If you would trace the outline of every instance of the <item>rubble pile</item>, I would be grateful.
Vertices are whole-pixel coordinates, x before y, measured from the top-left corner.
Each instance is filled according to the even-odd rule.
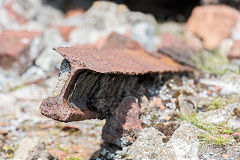
[[[96,1],[87,9],[88,4],[72,1],[72,4],[78,3],[78,7],[69,5],[66,1],[28,0],[0,0],[0,140],[0,159],[39,159],[66,160],[95,159],[99,160],[116,159],[164,159],[168,160],[183,159],[240,159],[240,134],[239,91],[240,43],[240,12],[237,7],[238,2],[233,2],[235,8],[226,5],[221,1],[201,1],[192,11],[190,16],[185,23],[172,21],[160,22],[153,15],[131,10],[125,5],[106,1]]]

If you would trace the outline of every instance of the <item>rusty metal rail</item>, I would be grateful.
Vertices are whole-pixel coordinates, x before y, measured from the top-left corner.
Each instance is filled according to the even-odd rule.
[[[62,63],[60,72],[59,81],[56,88],[53,92],[52,96],[44,100],[41,105],[40,108],[42,114],[53,119],[66,122],[97,118],[103,119],[113,111],[120,103],[125,96],[133,95],[139,92],[140,85],[153,84],[153,81],[149,80],[148,77],[159,77],[155,76],[162,73],[177,72],[187,72],[191,71],[191,68],[178,64],[171,59],[163,55],[158,55],[158,58],[155,57],[148,54],[143,51],[123,50],[83,48],[79,47],[78,48],[70,47],[62,47],[54,49],[65,58]]]

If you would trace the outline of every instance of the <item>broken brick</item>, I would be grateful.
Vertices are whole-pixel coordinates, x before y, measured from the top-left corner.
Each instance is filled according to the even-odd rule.
[[[40,108],[42,114],[53,119],[66,122],[97,118],[104,119],[108,114],[113,112],[115,108],[119,105],[122,99],[130,94],[137,95],[141,85],[152,84],[152,80],[158,78],[157,73],[176,72],[192,72],[191,68],[177,64],[168,57],[160,55],[160,59],[141,51],[104,49],[85,48],[67,47],[62,47],[55,49],[65,58],[62,63],[59,80],[57,86],[50,97],[44,100]],[[112,96],[114,95],[120,95],[118,96]]]
[[[8,132],[9,131],[5,130],[0,129],[0,135],[6,136],[7,134],[8,136]]]
[[[144,51],[144,48],[136,41],[125,35],[122,35],[114,32],[110,34],[103,43],[103,45],[98,48],[109,49],[125,49],[136,50],[140,50]]]
[[[4,30],[0,35],[0,45],[1,43],[0,50],[0,67],[6,70],[12,70],[16,71],[20,74],[24,73],[28,67],[32,64],[32,61],[35,55],[32,55],[32,53],[30,53],[31,47],[31,45],[34,39],[35,38],[41,33],[39,32],[20,31],[16,31]]]
[[[167,34],[162,35],[161,40],[161,42],[159,46],[158,47],[158,52],[159,52],[168,56],[174,60],[175,61],[181,64],[187,65],[193,67],[195,67],[195,64],[193,58],[193,51],[190,46],[187,45],[183,43],[180,39],[173,35],[169,33],[165,33]]]
[[[61,34],[65,41],[69,41],[69,36],[72,30],[73,30],[77,27],[73,26],[56,26],[56,27],[58,30],[60,34]]]
[[[164,109],[164,107],[160,98],[156,97],[155,97],[150,101],[149,106],[151,107],[155,107],[155,108],[159,107],[160,109]]]
[[[65,15],[67,18],[79,15],[81,15],[86,11],[82,8],[73,8],[75,9],[70,9],[66,11]]]
[[[237,22],[239,17],[239,13],[236,9],[223,5],[210,5],[208,6],[202,6],[194,8],[194,9],[190,17],[187,22],[187,29],[203,39],[203,44],[205,48],[210,50],[215,48],[219,45],[222,40],[229,37],[233,28]]]

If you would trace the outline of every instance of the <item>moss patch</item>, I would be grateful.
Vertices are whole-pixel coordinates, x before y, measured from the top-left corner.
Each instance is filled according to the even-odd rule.
[[[72,156],[64,158],[64,160],[83,160],[83,158],[79,157]]]
[[[197,67],[198,68],[203,71],[213,74],[219,76],[217,75],[222,75],[228,73],[239,73],[239,69],[232,66],[227,58],[227,57],[222,56],[218,50],[213,50],[211,51],[203,51],[200,53],[195,55],[194,59],[196,63]]]
[[[225,145],[229,144],[233,142],[233,137],[229,135],[231,134],[235,131],[231,128],[226,126],[226,122],[218,124],[209,123],[197,118],[196,114],[193,114],[188,116],[182,115],[180,115],[180,118],[187,121],[193,125],[203,130],[199,137],[202,142],[206,142],[210,144],[216,145],[218,146]]]

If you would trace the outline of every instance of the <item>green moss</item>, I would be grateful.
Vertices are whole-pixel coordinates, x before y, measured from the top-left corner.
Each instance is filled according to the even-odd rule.
[[[155,118],[155,116],[153,114],[151,117],[151,120],[154,120]]]
[[[2,148],[2,152],[4,153],[4,157],[7,159],[12,159],[15,151],[17,149],[14,147],[12,147],[8,145],[4,145]]]
[[[226,145],[231,143],[231,140],[226,138],[225,137],[221,135],[217,135],[209,133],[201,133],[200,136],[200,140],[204,142],[208,142],[206,143],[218,146]]]
[[[230,66],[229,60],[224,56],[222,56],[218,50],[213,50],[211,51],[202,51],[202,52],[195,55],[194,59],[198,68],[203,71],[217,75],[222,75],[228,73],[239,73],[239,69],[233,70],[232,69]]]
[[[226,126],[226,122],[225,122],[218,124],[209,123],[197,118],[196,114],[193,114],[188,116],[180,115],[181,120],[185,120],[197,127],[203,130],[199,137],[202,142],[208,142],[206,143],[217,145],[217,146],[229,144],[234,139],[230,136],[229,138],[225,138],[227,137],[223,135],[226,134],[231,134],[235,131],[231,128]]]
[[[14,87],[9,88],[9,91],[15,91],[22,88],[26,87],[26,84],[22,84]]]
[[[225,106],[228,104],[229,104],[230,101],[228,99],[219,97],[214,97],[214,99],[213,97],[208,105],[207,110],[215,110]]]
[[[206,107],[207,112],[209,110],[215,110],[220,108],[225,107],[229,104],[233,103],[237,103],[235,102],[239,103],[239,96],[237,96],[231,95],[233,96],[225,97],[213,97],[210,102],[209,104],[206,104],[207,108]]]
[[[217,99],[212,99],[209,105],[209,108],[214,110],[220,108],[220,105],[224,104],[223,103],[221,98],[215,98]]]
[[[72,156],[64,158],[64,160],[83,160],[83,158],[79,157]]]

